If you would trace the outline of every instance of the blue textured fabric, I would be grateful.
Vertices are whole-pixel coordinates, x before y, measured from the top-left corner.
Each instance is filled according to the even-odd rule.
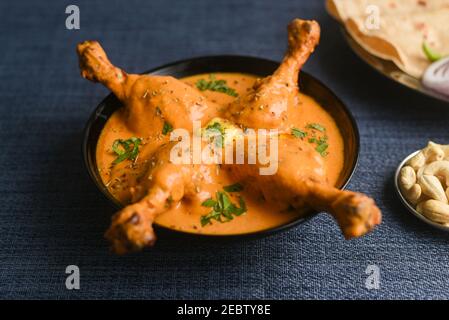
[[[358,298],[449,298],[449,235],[426,226],[408,213],[400,204],[394,192],[393,173],[400,160],[410,152],[423,146],[429,139],[449,143],[449,106],[411,91],[379,75],[356,57],[345,43],[338,26],[325,12],[323,1],[166,1],[1,1],[0,6],[0,132],[2,149],[0,156],[0,298],[146,298],[150,299],[189,298],[277,298],[284,299],[321,298],[325,299]],[[250,55],[280,60],[286,45],[286,25],[293,17],[314,18],[322,25],[322,41],[305,68],[335,91],[351,109],[360,127],[361,141],[360,165],[348,188],[365,192],[375,198],[383,212],[383,224],[370,235],[345,242],[333,220],[324,213],[289,231],[265,239],[228,243],[188,242],[162,236],[155,248],[138,254],[120,257],[110,254],[102,235],[114,210],[95,188],[85,173],[80,150],[83,127],[93,109],[108,92],[102,86],[92,84],[79,76],[75,47],[81,40],[96,39],[102,43],[113,62],[131,72],[138,72],[169,62],[194,56],[224,53]],[[68,291],[65,286],[65,267],[72,264],[79,265],[81,273],[81,290]],[[81,9],[81,30],[65,29],[65,7],[73,2]],[[366,269],[369,264],[379,265],[381,278],[379,290],[365,289]]]

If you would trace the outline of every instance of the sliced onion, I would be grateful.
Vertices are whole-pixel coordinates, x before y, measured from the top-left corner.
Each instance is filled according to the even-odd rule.
[[[427,88],[448,96],[449,96],[449,57],[446,57],[431,64],[426,70],[423,76],[422,81],[423,85]]]

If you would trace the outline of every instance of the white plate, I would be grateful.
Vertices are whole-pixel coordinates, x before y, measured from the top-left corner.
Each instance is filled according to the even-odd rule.
[[[345,38],[351,48],[362,60],[381,73],[391,79],[407,87],[426,95],[437,99],[442,101],[449,102],[449,97],[428,89],[423,86],[420,80],[407,74],[400,69],[391,61],[382,59],[375,56],[369,53],[358,44],[342,26],[342,31]]]

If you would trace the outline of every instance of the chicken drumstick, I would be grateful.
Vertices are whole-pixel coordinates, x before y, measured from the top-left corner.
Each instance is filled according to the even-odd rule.
[[[128,74],[124,71],[112,65],[103,49],[97,41],[85,41],[77,46],[80,67],[82,76],[89,80],[101,83],[111,90],[124,105],[127,112],[127,125],[137,136],[157,136],[162,130],[164,123],[163,119],[169,123],[175,128],[183,128],[191,130],[193,121],[198,120],[204,125],[217,113],[218,105],[206,99],[199,91],[180,81],[170,76],[163,76]]]
[[[293,109],[298,107],[298,75],[300,70],[318,43],[320,38],[320,28],[317,22],[295,19],[288,25],[288,50],[282,62],[273,75],[267,77],[257,81],[252,90],[245,96],[235,102],[230,106],[228,114],[230,119],[241,126],[251,128],[275,128],[282,130],[286,128],[289,115]]]

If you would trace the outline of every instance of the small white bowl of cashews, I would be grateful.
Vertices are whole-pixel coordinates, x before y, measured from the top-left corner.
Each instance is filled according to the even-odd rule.
[[[408,209],[412,213],[425,222],[439,229],[449,231],[449,145],[442,145],[430,141],[426,147],[411,154],[403,160],[396,171],[395,178],[395,185],[401,200]]]

